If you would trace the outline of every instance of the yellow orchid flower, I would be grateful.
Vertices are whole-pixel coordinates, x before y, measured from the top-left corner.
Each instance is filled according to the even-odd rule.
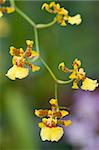
[[[75,89],[79,89],[78,83],[79,83],[80,80],[82,82],[81,89],[86,90],[92,91],[96,89],[97,86],[98,88],[99,83],[98,85],[97,80],[93,80],[87,77],[86,78],[86,73],[85,73],[83,68],[80,68],[81,64],[81,61],[80,60],[76,58],[73,62],[72,67],[73,65],[73,69],[70,69],[66,67],[64,62],[60,63],[58,67],[60,70],[66,73],[71,73],[69,76],[69,78],[73,80],[73,84],[72,88]]]
[[[29,73],[29,71],[28,67],[30,67],[32,71],[33,72],[37,71],[41,68],[40,67],[33,64],[32,64],[30,59],[34,59],[33,60],[40,55],[39,54],[39,53],[35,51],[32,50],[33,45],[33,41],[30,40],[26,40],[27,48],[26,46],[26,51],[23,50],[23,48],[20,48],[18,49],[12,46],[11,45],[10,50],[9,52],[12,57],[13,55],[12,60],[13,67],[10,68],[7,73],[6,76],[11,79],[14,80],[17,78],[21,79],[27,77]]]
[[[44,110],[40,109],[41,110],[35,110],[35,115],[41,118],[42,118],[42,122],[41,122],[38,124],[41,129],[40,134],[41,138],[43,141],[47,140],[52,142],[55,141],[56,141],[56,142],[60,140],[64,133],[64,131],[62,127],[59,127],[59,125],[63,125],[67,127],[68,126],[71,124],[71,120],[60,120],[64,117],[69,114],[68,111],[64,110],[59,110],[58,102],[57,99],[52,99],[48,102],[51,104],[51,110],[46,110],[48,109]],[[48,118],[43,118],[43,117],[47,117]]]
[[[72,25],[77,24],[75,25],[79,25],[80,24],[82,20],[80,14],[78,14],[74,16],[69,16],[68,12],[64,7],[60,7],[60,4],[56,4],[55,2],[52,2],[48,4],[46,3],[45,2],[42,6],[43,11],[45,8],[46,11],[52,14],[56,14],[56,18],[55,16],[57,22],[62,26],[66,26],[68,22],[69,23]]]

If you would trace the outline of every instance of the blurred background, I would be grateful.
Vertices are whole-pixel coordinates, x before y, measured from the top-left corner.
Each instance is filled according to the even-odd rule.
[[[5,14],[0,20],[0,149],[5,150],[42,150],[47,148],[49,150],[98,150],[99,148],[99,87],[93,92],[87,92],[80,90],[72,90],[71,85],[59,85],[58,90],[59,104],[70,108],[70,112],[71,114],[69,118],[73,120],[73,124],[65,129],[65,134],[61,140],[57,143],[46,142],[42,142],[39,135],[40,130],[37,125],[41,120],[33,114],[34,109],[44,108],[45,109],[50,107],[48,101],[52,98],[54,98],[54,83],[52,78],[47,71],[40,62],[41,70],[35,73],[31,73],[28,77],[22,80],[10,81],[5,75],[7,71],[11,66],[11,57],[9,54],[9,48],[11,45],[17,48],[21,47],[25,48],[25,43],[26,39],[34,40],[34,36],[33,29],[24,19],[15,12],[15,13],[8,15]],[[39,42],[40,46],[41,54],[44,59],[48,64],[59,79],[68,79],[65,74],[59,71],[57,67],[60,62],[65,61],[66,65],[70,68],[74,59],[78,58],[82,61],[82,65],[87,73],[87,76],[93,79],[99,79],[99,22],[99,1],[57,1],[69,11],[70,15],[74,15],[78,13],[82,15],[82,22],[80,26],[75,26],[67,25],[66,27],[62,27],[57,24],[47,29],[43,29],[39,31]],[[16,1],[16,5],[23,11],[32,19],[37,23],[46,23],[50,22],[54,17],[50,14],[41,10],[41,7],[44,1]]]

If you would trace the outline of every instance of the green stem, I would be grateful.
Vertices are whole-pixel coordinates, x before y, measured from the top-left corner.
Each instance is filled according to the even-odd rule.
[[[41,61],[45,67],[49,72],[52,77],[56,83],[61,84],[67,84],[73,81],[71,80],[66,81],[58,80],[48,65],[43,59],[41,56],[39,57]],[[39,47],[38,36],[38,32],[36,27],[34,27],[34,30],[35,40],[36,49],[39,53]]]
[[[33,25],[31,26],[36,27],[36,24],[33,22],[35,21],[33,21],[23,12],[16,6],[15,5],[16,12],[21,16],[29,23],[31,24],[29,25]]]
[[[55,24],[56,23],[56,19],[54,17],[53,21],[47,24],[38,24],[37,23],[36,28],[40,29],[47,28]]]
[[[52,72],[50,68],[44,60],[40,57],[41,62],[42,62],[45,67],[49,72],[52,77],[57,84],[57,79],[53,72]]]
[[[70,79],[72,80],[62,81],[64,80],[58,80],[50,68],[44,60],[40,57],[41,62],[42,62],[45,67],[49,72],[52,77],[57,84],[67,84],[72,82],[74,80]]]
[[[9,0],[10,2],[11,7],[15,7],[15,3],[14,0]]]
[[[58,87],[57,83],[55,83],[55,99],[58,99],[58,93],[57,95],[58,91],[57,93]]]
[[[41,61],[45,67],[49,72],[52,77],[56,83],[61,84],[67,84],[73,81],[71,80],[66,81],[58,80],[48,65],[41,56],[39,57]],[[35,43],[37,52],[41,52],[39,50],[39,45],[38,36],[38,32],[36,27],[34,27]]]
[[[38,36],[38,32],[36,27],[34,27],[34,31],[35,39],[35,43],[37,52],[39,52],[39,43]]]
[[[72,79],[65,81],[61,80],[57,80],[57,83],[60,84],[68,84],[72,82],[74,80]]]

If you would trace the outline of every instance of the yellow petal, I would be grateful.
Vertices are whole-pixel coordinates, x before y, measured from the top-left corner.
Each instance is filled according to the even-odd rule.
[[[71,120],[67,120],[67,122],[65,119],[64,124],[65,126],[69,126],[72,122]]]
[[[66,21],[68,17],[68,11],[62,7],[58,13],[60,15],[64,15],[64,20]]]
[[[53,119],[52,117],[48,118],[42,118],[42,122],[48,126],[53,127],[51,126],[56,126],[57,123],[57,119]]]
[[[69,112],[64,110],[59,111],[61,112],[62,117],[63,117],[69,114]]]
[[[52,116],[53,114],[52,110],[48,110],[48,116]]]
[[[14,55],[14,51],[16,48],[12,46],[11,45],[10,49],[9,53],[11,53],[9,54],[13,56]]]
[[[39,53],[35,51],[31,50],[31,56],[29,57],[33,58],[31,57],[35,57],[39,56]]]
[[[52,105],[57,105],[58,104],[57,99],[52,99],[48,102]]]
[[[86,78],[82,83],[81,89],[85,90],[88,91],[86,90],[92,91],[96,89],[97,86],[98,88],[99,83],[98,85],[97,80],[93,80],[89,78]]]
[[[78,69],[81,65],[81,61],[77,58],[73,61],[73,64],[72,64],[74,68],[74,69]]]
[[[17,78],[21,79],[26,77],[27,75],[28,77],[29,71],[27,68],[19,67],[15,65],[9,69],[6,75],[9,79],[14,80]]]
[[[54,141],[56,141],[56,142],[60,140],[64,133],[63,128],[61,127],[55,127],[51,128],[51,139],[49,139],[53,142]]]
[[[39,71],[40,69],[40,67],[35,65],[32,65],[32,72]]]
[[[16,68],[17,68],[15,64],[14,66],[9,69],[6,75],[9,79],[14,80],[16,79]]]
[[[63,128],[59,127],[53,127],[51,128],[47,127],[43,127],[41,130],[41,131],[40,135],[42,140],[45,141],[45,140],[52,141],[52,142],[55,141],[56,141],[56,142],[60,140],[60,139],[63,135],[64,131],[63,133]]]
[[[27,68],[20,67],[17,67],[16,75],[16,79],[17,78],[21,79],[26,77],[27,75],[28,77],[29,71]]]
[[[66,26],[67,25],[65,21],[63,19],[60,24],[62,26]]]
[[[52,7],[56,6],[55,2],[52,2],[48,5],[51,7]]]
[[[42,118],[43,117],[48,115],[48,110],[46,109],[47,110],[40,109],[39,110],[35,110],[35,115]]]
[[[77,73],[74,69],[73,71],[70,75],[69,78],[72,79],[78,79]]]
[[[42,6],[42,11],[44,9],[48,11],[49,9],[49,5],[46,3],[45,2]]]
[[[72,25],[77,24],[75,25],[79,25],[80,24],[82,20],[80,15],[78,14],[72,17],[70,15],[68,19],[68,23],[70,23]]]
[[[47,127],[42,127],[44,128],[41,128],[40,136],[41,136],[42,141],[48,140],[49,142],[51,139],[51,128]]]
[[[61,62],[58,67],[58,69],[59,69],[63,70],[65,66],[65,63],[63,62]]]
[[[63,62],[59,64],[58,69],[66,73],[71,72],[71,70],[67,68],[64,62]]]
[[[0,10],[0,19],[3,15],[3,14]]]
[[[19,49],[20,55],[20,56],[24,55],[24,51],[23,48],[21,48]]]
[[[9,54],[10,52],[11,57],[12,56],[16,55],[16,58],[18,56],[22,56],[24,54],[24,50],[22,48],[18,49],[12,46],[10,48]]]
[[[83,75],[84,77],[86,73],[85,73],[83,68],[80,68],[79,70],[79,74]]]
[[[42,121],[42,122],[46,123],[44,122],[47,122],[48,119],[47,118],[43,118]],[[49,117],[49,119],[50,119],[50,118]]]
[[[72,88],[75,89],[79,89],[78,82],[75,82],[74,80]]]
[[[39,117],[40,111],[39,110],[35,110],[35,115]]]
[[[26,44],[29,46],[32,46],[34,42],[31,40],[26,40]]]
[[[43,128],[45,126],[43,122],[41,122],[37,125],[41,128]]]
[[[15,10],[15,8],[13,7],[6,7],[6,10],[8,14],[14,12]]]

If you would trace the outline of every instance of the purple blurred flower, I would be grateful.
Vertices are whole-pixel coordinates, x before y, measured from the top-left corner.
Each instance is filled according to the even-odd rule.
[[[94,93],[90,92],[78,91],[74,94],[74,97],[75,101],[72,110],[73,110],[73,114],[72,118],[73,124],[65,130],[67,138],[71,144],[75,146],[79,146],[84,147],[80,150],[98,150],[99,148],[99,93],[93,92]]]

